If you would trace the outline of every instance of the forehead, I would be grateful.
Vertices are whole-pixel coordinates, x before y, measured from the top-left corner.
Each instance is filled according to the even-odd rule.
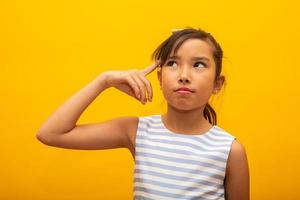
[[[182,43],[178,50],[177,49],[176,55],[178,55],[181,57],[187,57],[202,56],[206,57],[210,59],[213,59],[213,50],[211,45],[206,41],[200,39],[196,39],[192,38],[193,39],[188,39]],[[171,54],[170,52],[170,56],[174,56],[174,49],[173,47]],[[174,47],[176,46],[175,44]]]

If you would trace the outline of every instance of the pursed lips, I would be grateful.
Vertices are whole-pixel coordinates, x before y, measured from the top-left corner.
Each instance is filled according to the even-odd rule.
[[[194,93],[192,92],[195,92],[191,89],[187,87],[181,87],[179,88],[178,88],[174,91],[182,94]]]
[[[192,89],[185,87],[179,87],[181,88],[177,88],[175,91],[175,92],[179,91],[183,91],[194,92]]]

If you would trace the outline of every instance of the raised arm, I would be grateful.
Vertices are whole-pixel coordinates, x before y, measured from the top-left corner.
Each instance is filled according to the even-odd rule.
[[[110,71],[102,73],[82,89],[71,97],[53,113],[39,129],[36,136],[42,143],[52,146],[75,149],[98,149],[119,148],[124,147],[133,150],[132,136],[136,130],[138,119],[137,117],[122,117],[98,123],[78,125],[76,123],[83,112],[100,93],[106,89],[112,86],[140,101],[146,103],[147,101],[146,92],[148,96],[148,101],[152,96],[152,89],[150,83],[144,76],[153,71],[157,65],[156,63],[142,70]]]

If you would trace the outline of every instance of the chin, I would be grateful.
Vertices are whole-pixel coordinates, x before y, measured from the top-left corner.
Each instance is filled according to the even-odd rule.
[[[190,111],[196,109],[196,107],[193,107],[193,106],[182,103],[170,104],[171,103],[167,104],[170,106],[168,107],[171,107],[175,110],[179,111],[184,112]]]
[[[200,108],[205,107],[206,103],[201,103],[197,102],[197,104],[192,104],[191,101],[187,101],[182,99],[180,100],[175,100],[174,102],[174,99],[168,99],[167,103],[169,107],[170,107],[175,110],[180,111],[185,111],[183,112],[189,111],[202,109]]]

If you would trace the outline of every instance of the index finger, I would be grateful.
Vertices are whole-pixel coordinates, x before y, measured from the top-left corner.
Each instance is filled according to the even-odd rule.
[[[159,59],[158,61],[157,61],[153,64],[143,69],[142,72],[145,76],[146,75],[152,72],[160,63]]]

